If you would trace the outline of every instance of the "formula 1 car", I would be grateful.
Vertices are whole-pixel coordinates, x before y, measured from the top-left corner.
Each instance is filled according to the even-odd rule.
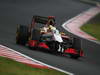
[[[81,40],[77,38],[71,37],[62,32],[58,32],[60,31],[56,28],[55,24],[56,26],[55,22],[55,18],[54,16],[50,16],[46,17],[40,16],[34,15],[36,16],[33,16],[31,24],[27,26],[23,25],[19,25],[17,26],[16,37],[16,43],[22,45],[26,45],[31,48],[35,48],[36,49],[41,48],[41,50],[45,49],[49,51],[54,52],[60,53],[64,55],[68,55],[72,58],[77,59],[85,54],[83,52],[81,49]],[[37,22],[37,26],[36,24]]]

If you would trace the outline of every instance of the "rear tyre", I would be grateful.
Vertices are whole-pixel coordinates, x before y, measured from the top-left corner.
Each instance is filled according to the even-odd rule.
[[[19,25],[18,25],[16,33],[16,44],[26,45],[25,44],[27,43],[28,39],[28,27],[27,26]]]

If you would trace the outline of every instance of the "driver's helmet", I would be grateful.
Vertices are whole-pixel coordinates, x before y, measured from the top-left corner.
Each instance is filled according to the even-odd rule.
[[[56,30],[56,27],[55,27],[51,25],[49,25],[49,28],[52,30]]]

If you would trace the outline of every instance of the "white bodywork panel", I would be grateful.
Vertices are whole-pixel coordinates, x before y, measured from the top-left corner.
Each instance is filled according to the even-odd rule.
[[[54,39],[59,42],[63,42],[63,40],[61,36],[61,35],[57,29],[55,30],[53,30]]]

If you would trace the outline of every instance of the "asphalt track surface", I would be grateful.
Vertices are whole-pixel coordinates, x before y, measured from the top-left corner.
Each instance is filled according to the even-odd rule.
[[[17,24],[26,24],[24,25],[30,24],[32,16],[39,14],[37,15],[47,16],[52,15],[56,16],[57,21],[57,26],[60,30],[64,30],[65,29],[61,28],[61,24],[71,18],[75,16],[83,11],[84,11],[93,6],[91,6],[87,4],[84,4],[76,0],[0,0],[0,44],[6,45],[7,46],[29,56],[45,63],[62,69],[71,72],[76,74],[74,75],[99,75],[100,73],[100,54],[99,56],[100,52],[99,49],[100,49],[99,45],[95,44],[92,43],[86,40],[82,39],[82,46],[84,50],[85,54],[85,57],[78,60],[71,59],[67,57],[63,57],[58,55],[51,54],[39,51],[33,50],[28,49],[27,47],[21,46],[15,44],[15,35]]]

